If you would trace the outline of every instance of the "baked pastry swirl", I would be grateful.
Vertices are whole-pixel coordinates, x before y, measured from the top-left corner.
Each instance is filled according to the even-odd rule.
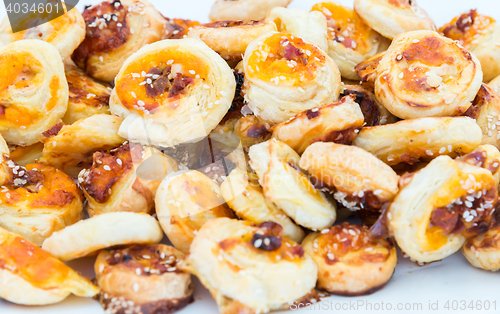
[[[335,63],[326,53],[316,46],[290,34],[273,32],[262,36],[251,43],[246,50],[243,61],[243,67],[245,74],[245,81],[243,87],[246,102],[255,115],[272,124],[284,122],[302,111],[337,101],[340,91],[340,74]]]
[[[146,145],[157,145],[169,148],[180,143],[198,141],[207,136],[219,123],[230,108],[236,85],[234,76],[230,68],[224,60],[199,39],[188,38],[177,40],[165,40],[144,47],[125,62],[116,79],[116,85],[111,95],[110,104],[111,112],[125,118],[118,133],[132,142],[136,142]]]
[[[68,86],[64,73],[63,63],[56,48],[52,45],[40,40],[28,39],[14,42],[0,49],[0,72],[2,76],[0,80],[0,132],[8,143],[17,145],[26,146],[37,143],[41,140],[43,132],[60,122],[67,109],[68,99]]]
[[[274,7],[287,7],[292,0],[217,0],[212,7],[209,15],[210,21],[239,20],[247,21],[252,20],[263,20]]]
[[[94,268],[96,275],[96,281],[101,290],[98,299],[106,312],[121,313],[171,313],[182,308],[193,301],[193,287],[189,273],[184,272],[177,268],[178,264],[184,258],[184,254],[170,246],[159,244],[155,245],[134,245],[122,249],[110,250],[104,250],[99,253]]]
[[[372,90],[374,89],[375,80],[377,76],[377,69],[379,64],[386,52],[384,51],[373,56],[365,61],[360,63],[354,67],[354,71],[358,74],[362,85]]]
[[[312,258],[318,267],[318,280],[317,287],[330,293],[340,295],[355,296],[371,294],[383,288],[393,275],[397,261],[396,248],[391,239],[372,239],[368,227],[361,225],[352,225],[347,222],[322,231],[309,234],[302,244],[306,253]]]
[[[44,305],[57,303],[63,300],[72,293],[81,297],[93,297],[99,292],[99,288],[95,286],[87,279],[81,276],[70,268],[48,253],[41,249],[36,245],[23,238],[0,227],[0,259],[2,263],[0,267],[0,298],[4,299],[10,302],[23,305]]]
[[[184,267],[199,278],[202,283],[210,292],[214,298],[221,314],[238,313],[260,313],[272,310],[288,309],[290,302],[306,297],[310,294],[316,285],[317,273],[317,267],[300,245],[283,236],[281,225],[269,222],[254,226],[251,222],[234,220],[226,218],[219,218],[208,222],[202,227],[192,244],[190,253]]]
[[[83,12],[86,26],[86,37],[72,55],[73,61],[89,75],[94,78],[108,82],[112,82],[127,58],[144,46],[160,40],[166,20],[147,0],[105,0],[100,3],[90,7]]]
[[[463,156],[458,159],[469,164],[487,169],[492,173],[498,186],[500,182],[500,151],[495,147],[486,143],[485,145],[481,145],[476,149],[468,154]]]
[[[482,69],[478,59],[472,54],[457,43],[432,31],[416,31],[403,34],[396,37],[388,50],[382,58],[377,68],[377,77],[375,81],[375,93],[379,101],[392,113],[402,119],[407,119],[436,116],[449,116],[462,115],[470,106],[482,83]]]
[[[462,252],[467,259],[474,267],[490,271],[498,271],[500,268],[500,260],[499,256],[500,252],[500,226],[497,226],[484,233],[467,240],[462,248]]]

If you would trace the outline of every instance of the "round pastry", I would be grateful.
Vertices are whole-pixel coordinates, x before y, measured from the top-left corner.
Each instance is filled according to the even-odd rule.
[[[326,35],[327,31],[327,25],[325,17],[320,12],[309,12],[298,9],[289,9],[278,7],[272,10],[265,20],[274,22],[279,32],[289,33],[317,46],[327,53],[328,49],[328,43]]]
[[[30,39],[42,40],[54,46],[60,53],[50,57],[62,57],[62,59],[69,57],[85,38],[85,21],[81,14],[75,7],[55,19],[50,19],[49,12],[35,13],[31,11],[27,14],[23,12],[22,15],[25,21],[32,21],[37,18],[47,22],[34,27],[26,27],[26,30],[13,33],[9,21],[8,17],[5,17],[0,25],[0,32],[3,40],[6,44],[21,40]],[[67,8],[63,3],[65,10]],[[32,49],[37,51],[37,48]]]
[[[116,79],[116,85],[111,95],[110,106],[111,112],[125,118],[118,133],[133,142],[138,142],[144,145],[155,145],[170,147],[180,143],[196,141],[205,137],[217,126],[229,109],[234,95],[236,83],[231,69],[222,58],[199,39],[188,38],[179,40],[166,40],[143,47],[125,62]]]
[[[462,248],[462,252],[467,259],[474,267],[490,271],[496,271],[500,270],[500,226],[497,226],[484,233],[467,240]]]
[[[478,58],[481,63],[483,71],[483,81],[488,82],[500,75],[500,48],[497,44],[500,40],[500,28],[494,19],[488,16],[478,14],[476,10],[470,10],[470,11],[454,18],[451,22],[445,25],[438,30],[445,35],[445,36],[458,41],[463,47],[471,52]]]
[[[251,20],[264,20],[271,10],[276,7],[287,7],[292,0],[217,0],[212,7],[209,15],[210,21],[237,20],[242,20],[246,21]]]
[[[357,14],[372,28],[387,38],[392,39],[400,34],[412,31],[423,30],[436,30],[434,23],[427,13],[423,9],[417,5],[417,1],[413,0],[354,0],[354,8]]]
[[[380,102],[392,113],[402,119],[407,119],[436,116],[449,116],[462,115],[470,106],[482,83],[482,74],[481,65],[476,57],[457,43],[432,31],[416,31],[403,34],[396,37],[377,67],[377,76],[375,82],[375,94]]]
[[[246,172],[240,169],[235,169],[229,175],[225,181],[221,184],[221,193],[230,208],[233,209],[237,216],[243,219],[257,224],[269,221],[275,222],[283,227],[283,234],[294,241],[301,242],[305,236],[304,231],[291,220],[283,211],[279,209],[272,203],[265,199],[262,189],[257,182],[253,181]]]
[[[26,146],[39,142],[42,137],[42,133],[61,121],[62,117],[66,111],[68,102],[68,86],[64,73],[63,63],[55,47],[43,41],[30,39],[17,41],[6,46],[0,50],[0,72],[3,76],[0,80],[0,132],[7,142],[17,145]]]
[[[93,297],[99,292],[99,288],[95,286],[87,279],[81,276],[76,272],[34,244],[13,233],[10,232],[0,227],[0,259],[2,262],[0,269],[0,298],[16,304],[27,305],[46,305],[60,302],[73,293],[74,294],[81,297]]]
[[[68,261],[89,255],[102,249],[120,245],[135,244],[150,244],[159,243],[163,237],[163,233],[156,219],[147,214],[128,212],[113,212],[96,216],[79,222],[60,231],[54,233],[44,241],[42,248],[62,261]]]
[[[493,175],[498,186],[500,183],[500,151],[494,146],[487,144],[481,145],[476,149],[470,153],[459,158],[458,160],[464,161],[472,165],[484,168],[490,171]]]
[[[309,234],[302,244],[305,252],[312,258],[318,267],[318,279],[317,288],[324,290],[332,294],[350,296],[358,296],[371,294],[383,288],[393,275],[397,261],[396,247],[391,239],[372,239],[368,227],[361,225],[352,225],[347,222],[322,231]]]
[[[271,310],[287,309],[296,300],[309,296],[316,285],[317,275],[317,267],[300,245],[283,236],[281,225],[269,222],[254,226],[251,222],[234,220],[226,218],[219,218],[208,222],[202,227],[192,244],[190,253],[184,266],[191,272],[196,275],[213,296],[222,314],[237,313],[266,313]]]
[[[188,33],[188,37],[193,38],[199,38],[212,49],[221,55],[225,60],[232,61],[238,61],[242,59],[248,45],[254,40],[264,34],[277,30],[275,24],[271,22],[261,21],[219,21],[192,27]]]
[[[24,167],[29,164],[34,163],[42,157],[43,153],[44,144],[40,142],[27,146],[14,146],[16,145],[10,147],[10,156],[15,163]],[[7,153],[8,155],[8,150]]]
[[[62,119],[65,124],[72,124],[81,119],[89,117],[96,114],[109,114],[109,101],[111,89],[103,84],[97,82],[89,77],[80,69],[69,61],[65,63],[65,72],[69,90],[69,96],[68,107],[66,112]]]
[[[249,153],[251,167],[257,174],[266,199],[274,204],[283,211],[298,224],[309,229],[318,230],[330,227],[334,222],[336,218],[336,210],[335,205],[329,202],[323,193],[315,188],[304,173],[302,173],[298,166],[300,157],[295,151],[285,144],[275,139],[272,139],[268,141],[251,147]]]
[[[166,18],[166,22],[161,40],[168,39],[182,39],[186,37],[191,29],[195,26],[201,25],[196,21],[182,19],[174,18],[175,19]]]
[[[103,151],[120,146],[125,140],[117,134],[122,119],[116,116],[104,114],[97,114],[80,120],[70,125],[64,125],[60,124],[44,133],[45,137],[42,141],[44,143],[43,156],[40,160],[41,163],[47,164],[55,167],[63,171],[67,174],[75,178],[82,169],[90,167],[93,153],[97,151]]]
[[[379,52],[384,51],[389,47],[390,41],[385,38],[366,25],[356,12],[335,2],[331,1],[318,3],[313,6],[311,10],[321,12],[326,17],[328,28],[327,32],[328,40],[328,53],[338,66],[342,77],[357,81],[360,78],[354,70],[355,66],[360,63],[367,60]]]
[[[198,231],[206,222],[219,217],[234,217],[233,213],[226,205],[224,200],[221,195],[219,186],[213,181],[203,174],[197,171],[191,170],[171,173],[163,180],[158,189],[155,200],[156,210],[157,216],[163,229],[171,242],[177,249],[187,254],[190,252],[190,246]]]
[[[73,54],[72,58],[78,66],[91,76],[97,79],[109,82],[113,81],[115,77],[126,60],[143,46],[160,40],[166,20],[147,0],[123,0],[119,1],[105,0],[100,3],[90,7],[83,12],[86,26],[86,35],[84,40]]]
[[[94,266],[97,284],[102,290],[97,297],[106,313],[171,313],[182,308],[193,301],[193,287],[190,274],[177,268],[178,263],[184,258],[184,254],[170,246],[159,244],[155,245],[135,245],[121,249],[100,251]]]
[[[307,147],[316,142],[331,142],[349,145],[353,141],[357,134],[364,124],[364,117],[359,105],[354,100],[355,96],[348,96],[343,98],[338,102],[305,111],[295,116],[287,121],[274,126],[272,129],[274,138],[288,145],[299,154],[303,153]]]
[[[344,97],[348,95],[355,95],[355,102],[359,105],[364,117],[364,126],[373,126],[389,124],[397,122],[399,119],[393,115],[383,106],[380,103],[376,98],[372,91],[365,87],[360,85],[343,85],[341,95],[339,96]]]
[[[316,46],[308,43],[299,38],[289,34],[272,32],[260,37],[249,45],[244,55],[243,64],[245,75],[245,81],[243,87],[243,93],[250,109],[259,117],[271,124],[277,124],[285,121],[302,111],[337,101],[340,91],[340,74],[335,63],[326,53]]]
[[[399,177],[393,169],[371,154],[358,147],[342,145],[331,143],[315,143],[307,148],[300,160],[300,167],[305,170],[311,175],[316,187],[320,187],[332,193],[337,201],[345,207],[352,211],[359,211],[358,215],[368,224],[373,224],[381,214],[384,205],[391,202],[398,192],[398,185]]]
[[[387,215],[389,229],[395,237],[397,244],[408,256],[421,263],[436,261],[451,255],[461,248],[466,239],[488,230],[494,209],[494,204],[498,198],[496,181],[490,171],[461,161],[453,161],[449,156],[440,156],[429,163],[426,167],[419,171],[402,178],[399,192],[390,206]]]
[[[367,60],[358,64],[354,67],[354,71],[356,72],[360,79],[362,84],[371,90],[375,89],[374,88],[375,81],[377,74],[377,69],[379,64],[386,52],[385,51],[375,55]]]
[[[488,86],[494,90],[495,92],[500,94],[500,76],[497,77],[488,83]]]
[[[155,149],[146,149],[141,146],[127,143],[109,152],[97,152],[93,154],[93,162],[92,166],[81,171],[78,177],[78,181],[87,199],[87,210],[90,216],[111,212],[140,212],[152,214],[154,207],[154,198],[158,187],[161,181],[167,174],[178,170],[177,163],[171,158],[162,154]]]
[[[434,118],[425,118],[406,120],[401,121],[391,124],[364,128],[360,131],[353,144],[371,153],[389,165],[396,165],[400,163],[404,163],[413,164],[419,161],[427,161],[441,155],[447,155],[454,157],[471,152],[481,144],[482,136],[481,129],[474,120],[467,117],[444,117]]]

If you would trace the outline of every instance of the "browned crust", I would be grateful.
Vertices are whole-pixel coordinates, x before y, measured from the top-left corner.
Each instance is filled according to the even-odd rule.
[[[392,275],[387,281],[380,285],[361,291],[357,292],[339,291],[329,291],[325,290],[323,291],[331,295],[337,295],[341,296],[352,297],[365,296],[370,295],[384,288],[392,277]],[[396,270],[394,270],[393,275],[395,271]]]
[[[164,33],[161,39],[182,39],[188,33],[191,28],[200,24],[199,22],[191,20],[179,19],[172,19],[165,17],[166,20]]]
[[[376,72],[377,68],[385,53],[384,52],[374,56],[366,61],[356,65],[354,69],[360,78],[361,82],[366,83],[369,85],[373,86],[376,76]]]
[[[201,25],[202,27],[211,28],[226,28],[244,26],[252,26],[261,25],[267,23],[264,21],[243,21],[239,20],[241,21],[217,21],[210,23],[203,24]]]
[[[482,84],[481,87],[472,103],[472,104],[469,108],[464,114],[464,115],[473,119],[477,119],[484,105],[488,104],[493,98],[491,94],[488,89],[490,89],[484,84]]]
[[[343,97],[349,95],[355,95],[355,102],[359,105],[364,117],[365,126],[375,126],[380,125],[381,115],[381,111],[377,105],[375,100],[369,93],[364,91],[364,87],[360,86],[346,86],[340,97]]]
[[[102,85],[102,89],[99,94],[90,96],[89,98],[89,94],[95,93],[96,88],[92,88],[91,84],[95,86],[101,84],[93,80],[89,77],[85,75],[85,73],[76,67],[70,66],[66,66],[65,73],[68,84],[69,90],[69,103],[83,103],[88,106],[95,108],[108,107],[110,97],[110,93],[105,91],[106,86]]]
[[[41,134],[47,138],[53,137],[57,135],[64,126],[64,122],[63,124],[62,122],[55,125],[46,131]]]
[[[147,188],[143,185],[139,179],[140,178],[136,178],[131,188],[139,194],[143,196],[147,203],[147,208],[151,209],[151,211],[154,207],[154,202],[153,193]]]

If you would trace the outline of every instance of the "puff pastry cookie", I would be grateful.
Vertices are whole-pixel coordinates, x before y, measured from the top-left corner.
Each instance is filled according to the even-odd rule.
[[[459,160],[469,163],[469,164],[487,169],[492,173],[498,186],[500,182],[500,151],[495,147],[486,143],[485,145],[481,145],[476,149],[470,153],[459,158]]]
[[[462,252],[467,259],[474,267],[490,271],[498,271],[500,268],[500,260],[499,256],[500,252],[500,226],[497,226],[484,233],[467,240],[467,241],[462,248]]]
[[[168,39],[182,39],[186,37],[191,29],[196,26],[201,24],[197,21],[174,18],[175,19],[166,18],[166,22],[161,40]]]
[[[375,89],[374,88],[375,81],[377,74],[377,69],[379,64],[386,52],[384,51],[373,56],[367,60],[358,64],[354,67],[354,71],[358,74],[362,84],[371,90]]]
[[[217,0],[212,7],[209,15],[210,21],[235,20],[263,20],[274,7],[287,7],[292,0]]]

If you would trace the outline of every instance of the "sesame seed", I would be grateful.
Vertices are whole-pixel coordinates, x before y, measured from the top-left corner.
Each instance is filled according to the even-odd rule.
[[[103,168],[108,171],[109,171],[112,169],[107,165],[106,164]]]

